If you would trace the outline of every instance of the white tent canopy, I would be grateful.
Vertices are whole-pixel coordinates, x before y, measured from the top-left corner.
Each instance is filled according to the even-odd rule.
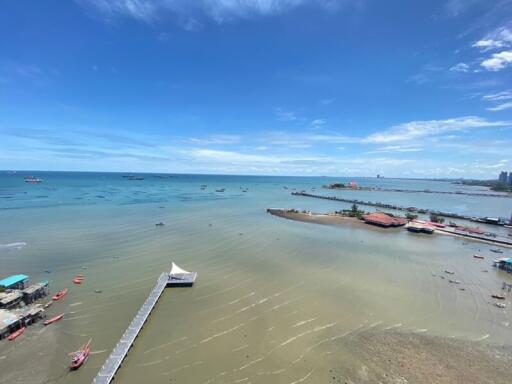
[[[178,266],[173,262],[172,263],[172,267],[170,273],[171,275],[180,274],[189,274],[192,272],[189,272],[183,269]]]

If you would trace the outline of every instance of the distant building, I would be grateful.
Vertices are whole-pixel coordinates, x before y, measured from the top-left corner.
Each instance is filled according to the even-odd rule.
[[[506,184],[511,185],[512,185],[512,172],[509,172],[508,177],[508,183]]]
[[[508,173],[506,171],[502,171],[499,176],[498,180],[503,183],[507,183],[509,179]]]

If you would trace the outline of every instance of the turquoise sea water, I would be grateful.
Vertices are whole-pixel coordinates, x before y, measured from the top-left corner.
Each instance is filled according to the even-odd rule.
[[[408,194],[389,192],[346,192],[322,190],[321,185],[351,179],[190,175],[144,175],[144,181],[129,180],[116,173],[0,173],[0,275],[26,273],[33,282],[49,278],[52,292],[69,286],[69,295],[49,309],[49,316],[65,312],[64,320],[49,327],[34,325],[14,343],[0,341],[0,383],[18,380],[28,383],[89,383],[146,297],[159,274],[174,260],[182,267],[200,273],[193,289],[167,289],[119,373],[118,380],[123,383],[222,383],[226,382],[291,383],[306,377],[307,382],[327,382],[329,370],[346,357],[341,347],[345,335],[365,329],[397,328],[462,339],[511,344],[510,312],[490,306],[490,294],[500,290],[502,282],[510,277],[490,267],[490,246],[441,235],[433,237],[346,226],[332,227],[289,221],[266,214],[268,207],[299,208],[322,212],[348,208],[348,204],[290,196],[292,189],[335,195],[488,216],[510,216],[512,199],[454,195]],[[461,190],[461,186],[431,181],[380,179],[355,179],[359,184],[403,189]],[[71,374],[67,372],[68,354],[92,337],[94,353],[83,368]],[[453,270],[465,291],[439,277],[445,269]],[[29,174],[45,179],[41,184],[26,184],[22,178]],[[74,287],[70,280],[78,273],[86,274],[84,285]],[[487,255],[483,262],[471,258],[476,252]],[[33,360],[30,370],[20,364],[27,359]],[[165,227],[154,227],[161,220]]]

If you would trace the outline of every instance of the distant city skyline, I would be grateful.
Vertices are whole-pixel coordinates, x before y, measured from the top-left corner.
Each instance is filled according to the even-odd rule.
[[[368,176],[427,178],[464,178],[495,179],[501,170],[512,170],[512,2],[508,0],[437,0],[429,2],[346,0],[197,0],[77,0],[69,2],[4,2],[0,20],[0,128],[0,169],[237,174],[255,175]]]

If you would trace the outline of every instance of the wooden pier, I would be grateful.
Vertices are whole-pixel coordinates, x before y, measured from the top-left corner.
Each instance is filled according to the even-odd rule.
[[[163,272],[159,277],[155,285],[144,303],[139,310],[107,359],[94,379],[92,384],[108,384],[112,382],[122,363],[140,332],[163,292],[166,286],[175,287],[189,287],[193,285],[197,276],[197,272],[189,272],[182,269],[172,262],[172,268],[170,272]]]

